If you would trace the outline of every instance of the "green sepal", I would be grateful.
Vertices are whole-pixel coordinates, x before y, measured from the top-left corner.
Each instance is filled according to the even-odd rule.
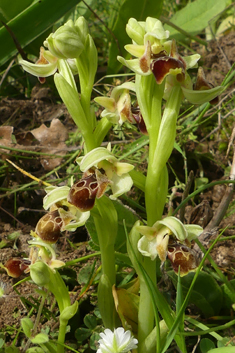
[[[38,334],[33,338],[30,339],[33,344],[41,344],[46,343],[50,340],[49,339],[48,335],[43,333],[40,333]]]
[[[217,96],[221,94],[224,89],[224,87],[223,86],[219,86],[208,90],[192,90],[182,87],[181,86],[184,95],[185,97],[190,103],[195,104],[202,104],[210,101],[217,97]]]
[[[79,163],[81,171],[84,172],[86,171],[95,165],[96,165],[101,161],[106,160],[113,161],[117,161],[117,158],[107,149],[103,147],[99,147],[94,149],[85,155],[82,159],[80,158],[77,159],[78,164]]]
[[[72,72],[72,71],[69,64],[66,60],[58,60],[58,70],[59,72],[65,79],[76,92],[77,90],[77,88],[73,73]]]
[[[63,200],[67,200],[67,196],[69,192],[70,188],[67,186],[56,187],[54,186],[50,186],[45,189],[47,193],[43,200],[43,206],[45,210],[47,210],[54,204],[58,202]]]

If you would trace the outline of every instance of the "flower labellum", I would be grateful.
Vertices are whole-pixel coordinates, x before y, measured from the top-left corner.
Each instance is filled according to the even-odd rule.
[[[97,342],[99,343],[99,347],[97,351],[97,353],[126,353],[133,349],[137,349],[138,340],[132,337],[130,330],[126,331],[123,329],[125,328],[119,327],[112,332],[110,329],[106,329],[105,328],[104,333],[100,333],[100,335],[101,339]]]
[[[8,275],[14,278],[18,278],[19,277],[23,274],[28,272],[31,261],[26,259],[16,257],[8,260],[3,267],[7,272]]]
[[[53,211],[49,212],[42,217],[38,222],[36,226],[35,231],[38,237],[42,239],[45,242],[51,244],[56,243],[56,242],[60,236],[61,226],[62,228],[63,222],[57,209]]]
[[[95,173],[92,173],[88,175],[83,177],[77,183],[73,184],[68,194],[68,199],[67,197],[68,202],[75,206],[76,207],[81,211],[83,212],[91,210],[93,208],[98,190],[98,183],[96,178]]]
[[[197,255],[195,251],[184,244],[182,244],[178,242],[174,242],[174,243],[168,245],[168,249],[167,256],[171,263],[174,271],[177,274],[180,266],[180,276],[182,276],[186,275],[190,272],[196,270],[199,264],[198,256]]]

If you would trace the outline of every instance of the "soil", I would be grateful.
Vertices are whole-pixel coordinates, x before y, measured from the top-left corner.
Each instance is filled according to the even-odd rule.
[[[63,159],[63,154],[80,146],[67,147],[65,143],[67,136],[58,135],[59,126],[56,134],[52,136],[48,150],[41,140],[34,135],[34,130],[45,124],[48,130],[52,122],[58,120],[66,127],[67,134],[76,130],[73,122],[63,104],[57,104],[54,100],[49,89],[38,85],[34,88],[30,99],[17,100],[10,97],[2,99],[0,103],[0,125],[11,127],[7,132],[0,131],[5,139],[0,142],[7,147],[15,147],[32,151],[55,151],[62,156],[55,164],[51,164],[50,158],[45,157],[44,162],[38,158],[32,159],[24,159],[25,155],[8,150],[0,150],[3,160],[8,158],[39,178],[60,164]],[[10,195],[0,199],[0,241],[6,241],[6,245],[0,251],[0,263],[5,263],[10,257],[29,257],[29,248],[26,242],[30,240],[30,231],[34,229],[39,218],[43,215],[42,206],[43,191],[40,187],[29,192],[25,191],[17,194],[16,200]],[[20,278],[14,279],[9,277],[3,269],[0,269],[0,283],[4,290],[5,295],[0,302],[0,330],[11,327],[16,329],[13,333],[9,329],[8,340],[15,336],[21,318],[25,317],[28,313],[25,302],[22,298],[30,298],[35,297],[32,283],[24,282],[17,286],[18,293],[13,289],[13,285],[18,282]],[[223,80],[234,60],[235,54],[235,32],[233,31],[216,41],[211,41],[207,50],[201,50],[202,60],[207,79],[214,85],[220,84]],[[210,182],[224,178],[222,164],[226,167],[231,163],[231,158],[227,158],[218,151],[218,141],[209,139],[203,143],[203,154],[213,149],[218,163],[210,162],[210,166],[204,164],[204,176],[209,178]],[[69,242],[63,239],[58,244],[59,259],[65,262],[88,254],[86,231],[81,234],[73,242],[77,244],[75,249],[70,246]],[[220,268],[225,271],[234,268],[235,250],[233,240],[222,241],[213,249],[212,256]],[[212,213],[218,208],[227,187],[223,185],[216,185],[197,199],[197,203],[207,200]],[[22,185],[30,180],[19,172],[10,173],[0,180],[2,188],[10,188]],[[228,227],[223,236],[230,236],[234,234],[235,214],[231,212],[222,221],[219,229]],[[196,205],[191,204],[186,207],[185,220],[189,219]],[[16,241],[9,241],[9,235],[15,232],[20,232]],[[187,146],[188,151],[198,149],[197,145],[189,142]],[[17,212],[13,208],[16,201]],[[13,133],[15,140],[12,141]],[[75,270],[79,270],[79,265]],[[218,235],[217,231],[214,236]]]

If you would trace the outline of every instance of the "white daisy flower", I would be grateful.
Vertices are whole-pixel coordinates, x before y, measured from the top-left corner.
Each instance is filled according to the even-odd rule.
[[[138,340],[132,337],[130,330],[126,331],[123,329],[125,328],[119,327],[112,332],[110,329],[106,329],[103,331],[105,332],[100,334],[101,339],[98,341],[99,345],[99,347],[97,351],[97,353],[124,353],[128,352],[133,349],[137,348],[137,346]]]

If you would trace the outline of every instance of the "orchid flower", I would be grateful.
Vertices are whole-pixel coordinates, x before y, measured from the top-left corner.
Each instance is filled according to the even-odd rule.
[[[49,208],[52,212],[54,211],[58,212],[58,214],[61,220],[61,231],[67,230],[71,231],[75,231],[79,227],[85,224],[85,223],[90,216],[90,211],[82,212],[76,207],[67,201],[68,195],[70,191],[70,187],[66,186],[56,187],[51,186],[45,189],[47,194],[44,198],[43,202],[43,206],[47,211]]]
[[[173,269],[177,271],[179,264],[182,268],[184,265],[184,270],[180,275],[184,275],[193,270],[197,267],[197,263],[194,252],[190,248],[190,242],[198,237],[203,231],[202,227],[195,225],[184,225],[180,220],[173,216],[169,216],[155,223],[152,227],[146,226],[136,226],[136,230],[140,232],[143,236],[138,243],[138,250],[145,256],[150,257],[152,261],[158,256],[163,263],[166,259],[167,255],[173,264]],[[181,249],[187,255],[179,258],[179,253]],[[178,255],[173,254],[175,250],[178,252]],[[183,262],[187,262],[187,265]]]
[[[129,53],[138,59],[126,60],[118,55],[118,60],[124,65],[136,73],[142,75],[150,75],[151,71],[150,67],[153,57],[160,55],[169,53],[170,45],[171,42],[167,40],[169,36],[169,31],[165,31],[161,22],[157,19],[152,18],[148,17],[145,22],[138,22],[135,18],[130,18],[126,27],[127,33],[132,40],[132,44],[126,45],[125,48]]]
[[[97,103],[101,105],[106,109],[102,110],[101,117],[105,117],[113,123],[122,125],[126,120],[132,123],[135,121],[132,115],[131,106],[131,100],[129,90],[135,91],[135,85],[131,82],[127,82],[113,89],[110,97],[98,97],[94,99]]]
[[[211,101],[221,93],[224,87],[218,87],[212,88],[207,85],[203,90],[200,88],[193,89],[193,85],[190,77],[187,71],[192,68],[196,68],[201,55],[197,54],[184,57],[179,55],[176,44],[174,40],[168,40],[169,36],[169,32],[164,30],[162,23],[159,20],[148,17],[145,22],[139,22],[133,18],[129,19],[126,29],[127,33],[132,40],[133,44],[127,45],[124,47],[129,53],[138,58],[127,60],[122,57],[118,56],[119,61],[137,74],[144,76],[153,74],[156,80],[157,84],[161,84],[165,79],[164,99],[168,99],[172,89],[176,85],[181,87],[183,96],[190,102],[194,104],[200,104]]]
[[[133,184],[132,179],[128,173],[135,167],[128,163],[123,163],[118,161],[118,159],[114,156],[110,150],[110,146],[108,145],[107,149],[103,147],[99,147],[94,149],[88,153],[83,157],[79,157],[77,160],[83,173],[86,173],[93,170],[96,175],[97,181],[99,185],[105,184],[105,188],[110,185],[112,192],[111,199],[116,199],[117,197],[130,190]],[[105,190],[100,193],[100,197],[102,196]]]

